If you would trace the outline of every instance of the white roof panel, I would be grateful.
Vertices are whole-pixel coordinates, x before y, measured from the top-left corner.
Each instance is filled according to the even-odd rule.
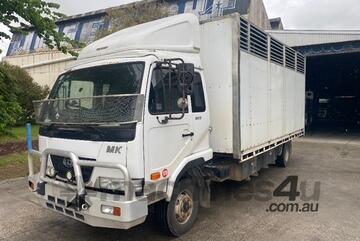
[[[83,49],[80,53],[78,60],[84,60],[90,58],[95,58],[101,56],[132,50],[161,50],[166,51],[189,52],[193,53],[199,51],[200,47],[200,43],[199,20],[194,14],[182,14],[142,24],[119,31],[99,40],[94,42]]]

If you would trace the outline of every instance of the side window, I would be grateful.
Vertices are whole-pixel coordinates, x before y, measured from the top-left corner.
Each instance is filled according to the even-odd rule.
[[[80,81],[73,80],[71,83],[70,98],[79,98],[93,96],[94,94],[94,83],[90,81]]]
[[[193,93],[191,96],[192,111],[196,113],[203,112],[205,112],[206,108],[205,104],[205,100],[203,87],[200,74],[199,73],[195,73],[193,87]]]
[[[93,101],[95,101],[91,98],[81,99],[81,98],[86,97],[93,96],[94,94],[94,83],[91,81],[79,81],[73,80],[72,82],[71,80],[70,91],[70,98],[80,98],[79,106],[85,108],[89,109],[93,108]]]
[[[180,113],[183,111],[178,107],[177,103],[178,99],[182,97],[182,94],[178,85],[177,80],[178,76],[174,71],[170,71],[167,69],[159,69],[161,68],[153,70],[151,82],[150,86],[149,101],[149,112],[152,114],[166,114],[170,112],[175,113]],[[171,91],[169,91],[169,80],[170,74],[172,79],[171,84]],[[171,103],[169,103],[170,96],[171,94]]]
[[[58,96],[55,97],[58,98],[69,98],[69,93],[70,81],[67,81],[63,82],[63,83],[58,91]]]
[[[180,114],[181,110],[177,105],[177,100],[182,97],[181,90],[178,88],[176,78],[177,80],[177,74],[173,72],[171,73],[172,83],[171,93],[172,97],[172,102],[169,106],[169,71],[166,69],[155,69],[152,76],[150,88],[149,106],[149,110],[151,114],[164,114],[169,113],[170,109],[174,113],[179,112]],[[193,88],[193,93],[191,96],[192,107],[192,111],[196,113],[203,112],[206,110],[204,92],[200,74],[195,72]]]
[[[94,83],[90,81],[73,80],[71,81],[66,81],[63,83],[58,91],[58,98],[62,98],[66,99],[68,98],[72,99],[65,102],[61,101],[59,103],[59,108],[62,109],[74,108],[78,108],[80,107],[89,109],[93,108],[93,101],[95,101],[91,98],[83,98],[86,97],[93,96],[94,90]]]
[[[90,81],[72,80],[66,80],[61,86],[59,90],[58,89],[58,94],[57,98],[79,98],[93,96],[94,94],[94,83]]]

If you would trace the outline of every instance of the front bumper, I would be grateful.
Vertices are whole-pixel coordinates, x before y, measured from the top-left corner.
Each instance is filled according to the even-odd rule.
[[[127,229],[144,222],[148,212],[148,201],[146,196],[136,197],[127,168],[117,163],[113,163],[86,161],[80,161],[75,153],[60,150],[50,149],[46,149],[43,153],[32,150],[29,151],[29,184],[30,188],[42,201],[44,206],[92,226],[123,229]],[[81,170],[81,166],[99,167],[119,170],[123,175],[125,183],[125,193],[123,196],[104,193],[102,192],[87,190],[83,181]],[[69,158],[72,162],[76,181],[76,185],[70,184],[46,177],[47,160],[50,154]],[[101,212],[101,205],[121,208],[121,215],[117,216],[106,214]],[[41,157],[41,166],[39,174],[34,175],[33,158],[36,155]]]

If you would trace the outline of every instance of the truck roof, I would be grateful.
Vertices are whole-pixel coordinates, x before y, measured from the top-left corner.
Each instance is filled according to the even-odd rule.
[[[154,50],[171,51],[189,53],[197,53],[200,49],[200,42],[199,19],[193,14],[187,13],[169,17],[138,25],[125,29],[121,30],[99,40],[94,42],[86,47],[81,51],[78,59],[78,63],[91,59],[101,60],[106,58],[110,55],[115,58],[124,55],[125,52],[140,50],[156,51]]]

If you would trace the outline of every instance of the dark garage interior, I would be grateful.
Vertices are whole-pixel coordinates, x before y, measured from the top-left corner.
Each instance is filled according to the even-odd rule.
[[[360,129],[360,52],[355,53],[335,54],[307,57],[306,96],[306,121],[308,130],[314,132],[324,130],[328,131],[335,130],[339,132],[358,132]]]

